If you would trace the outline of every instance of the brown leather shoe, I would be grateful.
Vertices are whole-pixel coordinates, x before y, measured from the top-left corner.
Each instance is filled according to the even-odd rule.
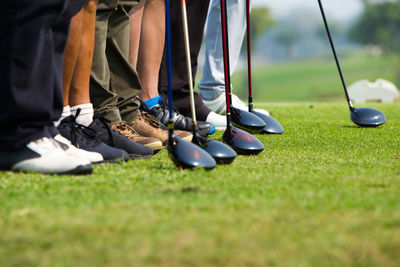
[[[168,128],[162,125],[156,118],[145,111],[141,110],[138,116],[134,121],[128,125],[133,128],[139,135],[149,137],[154,137],[162,141],[162,145],[166,145],[168,141]],[[175,135],[185,140],[186,141],[191,142],[193,135],[189,132],[181,131],[174,131]]]
[[[160,151],[163,147],[163,145],[159,138],[149,137],[142,136],[138,133],[124,121],[121,122],[113,125],[112,124],[111,128],[119,132],[127,137],[133,141],[142,145],[147,146],[151,148],[155,151]]]

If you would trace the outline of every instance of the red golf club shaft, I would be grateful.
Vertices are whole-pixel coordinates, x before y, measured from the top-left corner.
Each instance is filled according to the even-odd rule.
[[[221,21],[222,33],[223,49],[224,69],[225,83],[226,105],[227,126],[228,130],[230,126],[230,104],[231,100],[230,95],[230,75],[229,56],[228,35],[227,14],[226,0],[220,0]]]

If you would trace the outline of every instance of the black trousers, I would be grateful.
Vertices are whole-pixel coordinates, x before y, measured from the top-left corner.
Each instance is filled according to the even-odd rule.
[[[60,117],[63,108],[62,87],[62,77],[63,55],[71,17],[77,13],[83,6],[85,0],[43,0],[39,1],[23,0],[2,0],[0,7],[0,89],[1,93],[0,102],[0,149],[5,150],[19,149],[34,140],[44,137],[54,137],[58,132],[52,123]]]
[[[181,6],[180,1],[171,1],[171,21],[172,63],[172,77],[173,103],[174,107],[181,113],[186,116],[191,116],[189,96],[189,85],[187,72],[185,50],[183,29],[182,27]],[[186,0],[190,44],[192,69],[193,80],[195,80],[198,64],[197,59],[203,38],[204,27],[209,6],[209,0]],[[159,82],[159,90],[163,100],[167,98],[168,83],[167,68],[167,58],[165,49],[162,62],[160,69]],[[204,105],[199,95],[195,93],[196,116],[198,120],[205,121],[211,110]]]

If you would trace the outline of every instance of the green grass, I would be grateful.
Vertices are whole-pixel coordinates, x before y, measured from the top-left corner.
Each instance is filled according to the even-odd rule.
[[[0,266],[124,266],[129,265],[142,266],[177,265],[200,266],[284,265],[296,266],[400,266],[400,234],[400,116],[398,104],[367,104],[384,111],[390,121],[380,128],[357,128],[349,119],[349,113],[344,103],[300,103],[296,104],[271,104],[265,105],[285,127],[286,132],[280,136],[258,136],[267,149],[257,157],[239,156],[231,166],[219,166],[213,171],[176,169],[168,157],[166,151],[161,152],[152,159],[121,164],[96,166],[94,174],[80,177],[31,174],[0,173]]]
[[[341,82],[333,59],[331,55],[326,57],[285,63],[258,68],[254,68],[253,73],[253,85],[255,98],[259,101],[305,101],[330,100],[342,99],[344,95]],[[363,79],[374,81],[378,78],[383,78],[393,82],[396,82],[396,73],[399,63],[395,55],[377,56],[370,56],[363,52],[353,52],[345,55],[340,55],[342,68],[347,85],[349,86],[354,82]],[[238,73],[233,76],[234,91],[245,100],[247,97],[247,71]]]

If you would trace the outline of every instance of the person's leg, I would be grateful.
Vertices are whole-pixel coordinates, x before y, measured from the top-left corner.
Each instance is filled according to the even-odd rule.
[[[66,45],[65,47],[63,63],[63,78],[62,76],[63,84],[63,101],[64,105],[63,110],[61,116],[58,121],[55,122],[56,126],[65,118],[71,115],[71,111],[69,103],[70,88],[73,74],[78,59],[78,55],[80,50],[80,44],[81,40],[82,30],[84,15],[84,7],[71,19],[70,26],[70,32],[68,36]]]
[[[68,1],[42,1],[38,3],[20,0],[2,1],[0,28],[2,35],[0,42],[0,54],[2,61],[0,72],[1,89],[3,93],[0,103],[0,170],[33,171],[44,173],[90,173],[92,169],[88,161],[72,157],[52,138],[58,134],[53,123],[60,115],[62,107],[62,58],[71,16],[68,7]]]
[[[77,122],[87,126],[92,122],[93,114],[93,107],[90,102],[89,91],[89,83],[93,54],[96,5],[97,0],[86,0],[84,7],[71,19],[70,28],[70,33],[68,37],[64,55],[63,70],[63,90],[64,106],[62,115],[56,124],[57,125],[65,118],[69,116],[79,108],[81,112]]]
[[[58,124],[58,129],[63,136],[82,149],[93,152],[92,153],[85,153],[91,156],[94,153],[108,161],[119,159],[123,160],[127,158],[125,151],[132,155],[134,152],[138,154],[141,147],[128,139],[124,139],[121,135],[113,132],[107,125],[102,123],[101,119],[94,118],[94,112],[89,95],[89,84],[93,53],[95,29],[96,7],[96,0],[86,0],[85,6],[72,20],[70,27],[73,34],[69,36],[64,61],[64,95],[66,95],[66,104],[71,104],[70,113],[71,117],[67,115],[66,106],[64,109],[65,117],[62,116]],[[87,128],[91,128],[96,136],[85,134]],[[146,154],[153,154],[151,150]],[[93,161],[99,161],[95,157]]]
[[[139,19],[140,9],[133,9],[131,12],[131,52],[134,53],[138,45],[138,56],[130,54],[131,64],[134,65],[137,57],[137,69],[142,85],[142,90],[138,96],[151,111],[152,114],[156,116],[158,120],[165,125],[167,124],[168,113],[165,105],[161,105],[161,98],[158,91],[158,77],[162,58],[164,50],[165,32],[165,5],[164,0],[143,0],[142,21],[134,21],[134,19]],[[186,118],[182,115],[175,112],[173,115],[175,128],[181,130],[192,131],[192,121]],[[199,123],[199,128],[202,134],[206,135],[214,132],[213,127],[210,131],[211,124],[207,123]],[[140,27],[140,36],[138,37],[136,32]]]
[[[75,40],[76,43],[79,43],[79,53],[73,74],[72,79],[70,86],[69,97],[69,102],[68,102],[71,107],[83,104],[87,104],[90,103],[89,87],[90,79],[90,74],[92,65],[94,45],[95,22],[96,10],[96,0],[87,0],[85,6],[83,10],[84,13],[83,18],[81,21],[81,33],[80,40]]]
[[[142,0],[129,11],[130,23],[130,31],[129,54],[129,61],[136,70],[137,66],[139,50],[140,38],[141,34],[142,22],[143,12],[146,1],[147,0]]]
[[[224,62],[223,60],[221,27],[220,4],[220,0],[212,0],[210,6],[206,30],[206,48],[205,63],[203,69],[203,76],[198,85],[203,102],[211,109],[217,113],[221,114],[225,114],[226,107],[225,100]],[[245,0],[233,0],[227,2],[228,16],[229,44],[230,66],[230,76],[234,73],[238,62],[243,41],[246,31],[246,5]],[[232,106],[246,110],[248,109],[246,103],[239,99],[236,95],[232,94]],[[269,115],[268,111],[262,110],[256,110],[267,115]]]
[[[172,33],[171,37],[172,41],[172,58],[174,59],[172,63],[172,85],[174,100],[174,107],[181,113],[186,116],[190,116],[191,112],[189,102],[189,90],[187,73],[185,49],[184,44],[184,38],[183,34],[180,1],[171,1],[171,23]],[[209,4],[209,0],[199,1],[195,0],[186,1],[187,7],[191,54],[192,70],[193,79],[195,80],[197,69],[197,59],[202,41],[203,37],[203,32]],[[166,99],[168,86],[167,79],[167,74],[166,53],[164,53],[163,59],[160,70],[159,89],[164,99]],[[196,114],[199,121],[205,121],[211,110],[204,105],[199,95],[195,93]]]
[[[164,49],[165,31],[165,5],[164,0],[146,0],[145,3],[142,20],[141,27],[140,41],[138,54],[137,67],[138,74],[142,84],[142,89],[138,96],[141,100],[146,101],[158,96],[158,78],[159,70]]]
[[[136,72],[133,67],[129,62],[129,17],[125,9],[131,9],[131,6],[122,6],[118,4],[118,0],[109,1],[103,0],[99,0],[98,8],[96,18],[96,26],[94,54],[92,68],[90,78],[90,98],[96,110],[105,118],[113,124],[119,123],[125,120],[131,121],[137,116],[139,104],[135,98],[140,91],[141,86]],[[130,1],[133,3],[137,1]]]
[[[129,14],[130,18],[130,30],[129,59],[130,63],[133,67],[138,69],[140,79],[143,84],[137,99],[147,100],[159,103],[158,88],[158,76],[159,68],[164,47],[164,27],[165,5],[164,0],[142,0],[130,10]],[[146,142],[155,150],[159,150],[163,145],[161,142],[165,143],[168,138],[168,131],[162,127],[158,120],[144,110],[144,102],[141,102],[138,116],[133,121],[127,116],[127,123],[116,124],[112,127],[135,140],[147,138]],[[176,134],[186,139],[191,138],[191,134],[177,131]]]
[[[81,30],[81,34],[74,40],[70,40],[74,43],[74,45],[79,47],[79,52],[71,80],[69,91],[69,98],[68,102],[71,107],[71,112],[75,115],[77,110],[80,109],[80,114],[76,119],[78,123],[87,126],[93,121],[94,112],[92,103],[90,101],[89,91],[90,75],[92,63],[94,46],[95,22],[97,4],[95,0],[86,0],[86,3],[83,9],[83,15],[79,22],[81,23],[80,28],[75,30]]]
[[[116,105],[119,110],[120,116],[123,121],[131,122],[137,117],[138,113],[139,103],[136,97],[140,92],[141,86],[137,73],[129,61],[129,46],[130,32],[129,17],[127,10],[131,10],[131,6],[124,6],[118,5],[117,9],[110,17],[107,38],[106,54],[110,70],[110,90],[118,96],[118,100]],[[117,121],[112,121],[112,124],[119,122]]]
[[[117,106],[118,100],[118,95],[110,89],[110,74],[109,63],[106,55],[107,37],[110,16],[114,13],[118,2],[117,0],[113,1],[99,0],[96,16],[95,29],[95,41],[93,59],[92,67],[90,77],[90,98],[95,109],[98,110],[101,115],[113,123],[121,122],[121,117]]]
[[[220,8],[220,0],[211,0],[206,27],[206,52],[205,61],[203,69],[203,76],[198,85],[200,89],[200,94],[204,100],[211,100],[216,98],[221,94],[225,92],[224,67],[222,48],[221,21]],[[242,44],[246,29],[246,17],[245,0],[232,0],[227,2],[229,29],[229,45],[230,63],[231,75],[235,70],[239,57]]]
[[[158,139],[143,138],[139,136],[132,137],[132,134],[127,135],[123,131],[125,138],[112,130],[108,132],[113,134],[113,138],[109,140],[106,128],[110,127],[117,131],[117,126],[124,128],[125,124],[124,119],[134,119],[138,112],[138,102],[135,98],[141,86],[135,71],[128,61],[129,51],[129,17],[126,10],[129,10],[136,1],[131,1],[131,5],[125,6],[118,5],[118,0],[112,1],[100,0],[98,5],[99,7],[96,22],[95,49],[91,75],[90,88],[90,97],[95,107],[100,114],[95,116],[93,123],[89,126],[97,131],[103,142],[125,149],[130,155],[139,154],[143,157],[153,153],[150,148],[160,148],[162,145]],[[117,142],[111,142],[116,139],[120,140]]]
[[[3,7],[0,11],[1,19],[0,24],[2,35],[0,42],[0,50],[2,61],[0,65],[0,86],[2,94],[0,101],[0,147],[6,147],[21,148],[31,141],[43,137],[54,137],[56,131],[52,121],[57,119],[60,115],[62,107],[61,79],[57,79],[56,68],[62,68],[56,64],[55,45],[53,38],[54,33],[51,28],[45,27],[60,16],[59,12],[65,4],[61,0],[54,4],[54,8],[46,10],[51,5],[50,0],[34,4],[19,0],[17,1],[10,0],[2,3]],[[26,20],[30,23],[19,23]]]

